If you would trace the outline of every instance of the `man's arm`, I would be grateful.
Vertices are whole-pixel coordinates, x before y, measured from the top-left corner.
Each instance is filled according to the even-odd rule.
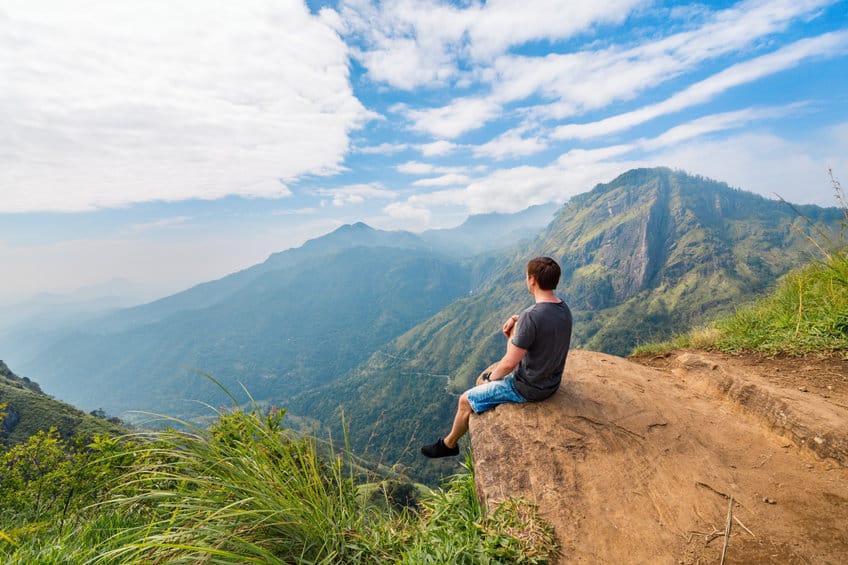
[[[507,350],[504,356],[497,365],[490,375],[489,380],[498,380],[502,379],[513,371],[521,361],[527,352],[527,350],[515,346],[509,338],[507,345]]]
[[[514,330],[516,324],[519,318],[519,315],[513,315],[505,321],[503,325],[502,332],[507,338],[510,338]]]

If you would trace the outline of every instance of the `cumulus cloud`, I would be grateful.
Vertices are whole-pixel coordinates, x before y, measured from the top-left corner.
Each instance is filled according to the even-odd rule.
[[[386,206],[383,210],[389,217],[402,221],[402,225],[410,227],[410,223],[420,226],[428,226],[431,221],[431,214],[428,208],[416,205],[414,202],[396,202]]]
[[[236,4],[222,0],[119,2],[92,0],[84,3],[5,1],[0,22],[0,47],[6,55],[0,70],[0,124],[0,184],[5,188],[0,211],[85,210],[143,202],[218,198],[232,194],[278,198],[290,194],[284,183],[305,174],[336,173],[349,147],[349,134],[371,116],[352,93],[348,75],[348,49],[324,17],[311,16],[302,0],[253,0]]]

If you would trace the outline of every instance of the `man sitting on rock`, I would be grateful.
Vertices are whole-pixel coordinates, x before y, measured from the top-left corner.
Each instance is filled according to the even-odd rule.
[[[522,312],[509,318],[503,325],[503,332],[508,338],[506,353],[502,359],[481,375],[478,385],[461,394],[451,432],[444,439],[440,438],[433,444],[421,447],[421,451],[426,457],[435,458],[459,455],[458,441],[468,431],[471,412],[479,414],[507,402],[519,403],[540,401],[553,395],[559,387],[570,344],[572,328],[572,316],[568,305],[554,294],[561,272],[559,265],[550,257],[538,257],[528,262],[526,272],[526,283],[528,290],[535,298],[535,304]]]

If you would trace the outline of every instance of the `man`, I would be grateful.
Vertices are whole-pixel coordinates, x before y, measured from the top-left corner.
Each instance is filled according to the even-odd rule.
[[[463,393],[460,399],[451,431],[444,439],[440,438],[433,444],[422,447],[421,451],[426,457],[435,458],[459,455],[458,441],[467,431],[471,413],[480,413],[507,402],[519,403],[540,401],[554,394],[559,386],[569,348],[572,329],[572,316],[567,304],[554,294],[561,272],[559,265],[550,257],[538,257],[527,263],[526,282],[528,291],[534,296],[535,304],[525,310],[518,316],[512,316],[503,324],[503,332],[508,338],[506,353],[491,372],[482,376],[484,383]]]

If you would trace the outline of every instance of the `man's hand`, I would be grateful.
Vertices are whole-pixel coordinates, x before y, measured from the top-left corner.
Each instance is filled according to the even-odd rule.
[[[516,324],[519,317],[518,315],[513,315],[504,322],[502,331],[504,335],[508,338],[510,338],[514,330]]]
[[[494,363],[486,369],[477,377],[475,385],[479,386],[480,385],[485,383],[490,382],[490,378],[492,373],[495,369],[499,363]]]

